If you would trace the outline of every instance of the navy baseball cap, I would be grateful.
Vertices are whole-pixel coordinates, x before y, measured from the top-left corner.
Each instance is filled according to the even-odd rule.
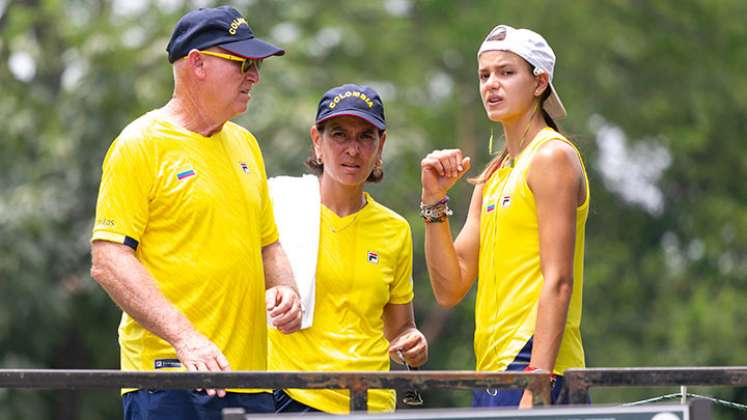
[[[201,8],[192,11],[183,16],[178,22],[167,46],[169,63],[173,63],[180,58],[185,56],[193,49],[201,50],[212,47],[218,46],[238,56],[255,59],[262,59],[275,55],[284,55],[285,51],[267,42],[256,38],[247,21],[237,10],[229,6],[222,6],[215,8]]]
[[[386,128],[384,113],[383,103],[378,93],[370,87],[353,84],[347,84],[330,89],[324,94],[319,103],[316,119],[317,124],[335,117],[344,116],[352,116],[360,118],[370,123],[382,131]]]

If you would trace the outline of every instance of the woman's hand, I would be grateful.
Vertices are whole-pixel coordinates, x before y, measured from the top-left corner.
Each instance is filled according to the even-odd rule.
[[[450,149],[446,150],[436,150],[428,154],[421,162],[421,176],[422,188],[421,201],[426,204],[432,204],[442,199],[448,191],[471,167],[471,158],[463,156],[461,150],[457,149]]]
[[[395,339],[391,341],[388,352],[393,360],[403,364],[406,362],[409,366],[418,367],[426,363],[428,359],[428,344],[424,335],[417,328],[409,328],[398,335]],[[404,360],[400,359],[404,356]]]
[[[532,408],[533,406],[533,395],[531,391],[529,390],[525,390],[523,394],[519,404],[519,408],[522,409]]]

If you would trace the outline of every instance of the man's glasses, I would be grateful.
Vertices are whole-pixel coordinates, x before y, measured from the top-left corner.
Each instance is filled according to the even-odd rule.
[[[423,400],[421,395],[414,387],[405,391],[402,401],[405,405],[412,406],[419,406],[423,404]],[[406,361],[401,351],[398,350],[397,352],[404,365],[408,371],[416,371],[419,370],[415,367],[411,367]]]
[[[250,70],[255,65],[258,72],[261,69],[262,61],[261,59],[255,59],[239,57],[234,55],[227,54],[209,51],[197,50],[202,54],[213,56],[221,58],[232,61],[241,62],[241,74],[244,74]]]

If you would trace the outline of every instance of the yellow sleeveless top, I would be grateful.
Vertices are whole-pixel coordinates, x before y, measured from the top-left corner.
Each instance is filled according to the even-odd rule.
[[[539,296],[544,281],[540,263],[539,238],[535,198],[526,181],[527,171],[533,157],[542,145],[553,140],[563,141],[574,147],[582,164],[587,193],[584,202],[577,208],[575,248],[573,267],[574,282],[563,338],[554,369],[555,374],[562,374],[567,368],[584,368],[584,354],[580,333],[580,324],[582,312],[582,294],[585,224],[588,215],[589,203],[588,177],[579,152],[569,140],[550,128],[545,128],[539,132],[516,159],[514,167],[502,167],[492,174],[484,186],[480,222],[480,239],[478,285],[476,307],[476,326],[474,340],[476,359],[476,369],[480,371],[504,371],[534,335]]]

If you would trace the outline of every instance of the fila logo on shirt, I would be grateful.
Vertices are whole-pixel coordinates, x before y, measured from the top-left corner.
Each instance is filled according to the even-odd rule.
[[[367,261],[370,263],[374,264],[378,264],[379,258],[378,253],[377,253],[373,251],[368,251],[367,256]]]
[[[510,206],[511,204],[511,197],[509,194],[508,196],[504,196],[501,200],[501,207],[505,208]]]
[[[239,164],[242,170],[245,174],[249,174],[250,172],[250,170],[248,165],[246,162],[240,161]]]

